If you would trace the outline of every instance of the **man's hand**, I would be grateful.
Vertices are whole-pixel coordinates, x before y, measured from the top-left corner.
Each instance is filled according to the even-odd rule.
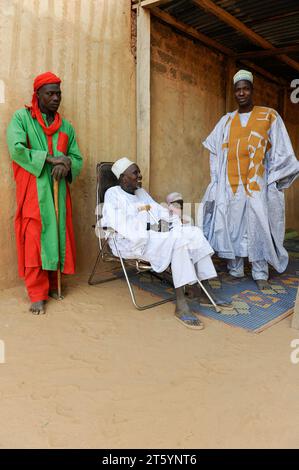
[[[69,171],[71,167],[71,158],[65,155],[63,155],[56,157],[48,156],[46,159],[46,161],[54,166],[59,165],[64,165],[65,168]]]
[[[163,232],[169,232],[169,222],[161,219],[160,222],[160,231]]]
[[[154,231],[159,232],[159,224],[150,224],[150,230]]]
[[[52,174],[53,178],[57,180],[58,181],[63,178],[64,178],[68,175],[69,169],[66,168],[64,164],[55,164],[53,167],[51,174]]]
[[[169,232],[169,224],[168,222],[164,220],[160,220],[159,223],[160,224],[151,224],[149,229],[157,232]]]

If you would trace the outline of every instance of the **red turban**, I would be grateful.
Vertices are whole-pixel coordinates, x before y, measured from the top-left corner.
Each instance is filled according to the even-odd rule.
[[[33,85],[35,93],[41,86],[48,84],[57,84],[61,83],[61,79],[57,76],[51,72],[47,72],[37,76],[34,81],[34,85]]]
[[[30,111],[33,118],[37,120],[47,137],[49,154],[53,155],[52,140],[52,135],[61,127],[62,121],[61,117],[57,111],[55,114],[54,120],[50,126],[46,126],[41,113],[38,102],[37,91],[43,86],[47,84],[57,84],[61,83],[61,79],[57,76],[51,72],[47,72],[37,76],[34,81],[34,86],[33,84],[34,92],[32,98],[31,106],[26,106]]]
[[[30,110],[32,117],[38,121],[47,137],[48,141],[49,153],[53,154],[52,153],[52,140],[51,136],[61,127],[62,121],[60,116],[58,112],[55,113],[54,120],[51,125],[47,127],[44,122],[38,103],[37,91],[43,86],[47,84],[57,84],[61,83],[61,79],[57,76],[51,72],[47,72],[37,76],[34,81],[34,86],[33,84],[34,92],[32,98],[32,102],[31,106],[26,107]]]

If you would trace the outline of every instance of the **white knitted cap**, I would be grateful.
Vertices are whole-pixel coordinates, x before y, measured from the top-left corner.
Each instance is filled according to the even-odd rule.
[[[240,70],[234,75],[233,80],[233,84],[235,85],[238,81],[245,80],[246,80],[252,83],[253,85],[253,76],[251,72],[246,70]]]
[[[124,173],[126,170],[127,168],[136,163],[126,158],[128,157],[123,157],[118,160],[112,165],[111,169],[115,176],[119,179],[120,175]]]

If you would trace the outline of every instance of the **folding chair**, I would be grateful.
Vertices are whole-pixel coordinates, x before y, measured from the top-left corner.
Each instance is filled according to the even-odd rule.
[[[113,163],[109,162],[100,162],[96,168],[97,179],[96,194],[96,224],[94,227],[96,228],[99,241],[99,251],[95,263],[88,281],[90,285],[100,284],[118,279],[119,277],[111,275],[108,277],[95,281],[93,280],[98,266],[106,262],[112,262],[120,264],[122,269],[122,272],[125,277],[133,305],[139,310],[143,310],[163,304],[170,301],[174,300],[174,296],[152,303],[145,305],[140,305],[137,303],[134,290],[129,278],[127,267],[134,267],[137,275],[148,271],[152,275],[161,279],[161,276],[154,272],[149,263],[139,259],[124,259],[121,255],[116,242],[116,232],[109,228],[101,228],[101,208],[104,201],[105,192],[111,187],[118,185],[118,182],[111,170]],[[116,252],[119,256],[114,256],[110,248],[108,241],[109,238],[113,240]],[[109,236],[107,238],[107,232]]]

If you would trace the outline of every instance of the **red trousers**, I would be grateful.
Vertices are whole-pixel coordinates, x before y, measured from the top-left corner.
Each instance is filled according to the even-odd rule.
[[[24,248],[25,256],[24,279],[30,301],[35,302],[48,299],[49,290],[57,290],[57,271],[51,271],[43,270],[42,267],[40,244],[41,222],[35,219],[26,219],[24,224],[26,228],[24,235]]]
[[[40,267],[25,267],[25,283],[29,297],[31,302],[35,302],[48,299],[48,295],[50,290],[57,291],[57,271],[48,271],[44,270]]]
[[[19,273],[24,279],[30,301],[35,302],[48,299],[49,290],[57,290],[57,271],[42,270],[41,249],[41,232],[42,228],[36,183],[36,178],[19,168],[21,178],[19,187],[20,193],[17,198],[19,210],[16,219],[16,236],[19,259]],[[73,233],[71,203],[69,191],[67,188],[66,209],[66,237],[65,258],[63,272],[66,274],[72,274],[75,270],[75,246]],[[28,178],[24,183],[21,177]]]

